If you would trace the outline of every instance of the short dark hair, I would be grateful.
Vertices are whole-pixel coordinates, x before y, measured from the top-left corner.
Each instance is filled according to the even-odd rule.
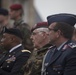
[[[68,39],[71,39],[73,35],[74,27],[69,24],[62,22],[56,22],[56,26],[54,27],[55,31],[60,30],[62,32],[62,36],[63,36]]]

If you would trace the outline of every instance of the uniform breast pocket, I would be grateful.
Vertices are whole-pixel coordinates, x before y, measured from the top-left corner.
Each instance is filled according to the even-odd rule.
[[[54,65],[53,68],[53,72],[54,70],[57,74],[61,75],[63,72],[63,67],[60,65]]]

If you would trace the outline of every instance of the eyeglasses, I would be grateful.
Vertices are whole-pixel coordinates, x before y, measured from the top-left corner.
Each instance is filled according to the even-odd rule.
[[[55,30],[55,29],[48,28],[49,30],[50,31]]]
[[[34,33],[34,32],[30,35],[36,35],[38,33]]]

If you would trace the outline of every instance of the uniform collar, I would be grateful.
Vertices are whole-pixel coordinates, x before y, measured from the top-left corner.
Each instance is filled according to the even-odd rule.
[[[17,48],[21,46],[23,44],[19,44],[17,45],[11,49],[9,50],[9,54],[10,53],[16,49]]]
[[[58,50],[60,50],[67,41],[66,41],[60,45],[57,49]]]
[[[23,21],[21,17],[20,19],[14,22],[15,25],[16,23],[16,25],[22,22]]]
[[[47,44],[38,50],[37,49],[37,54],[47,51],[48,49],[51,45],[49,42],[48,44]]]

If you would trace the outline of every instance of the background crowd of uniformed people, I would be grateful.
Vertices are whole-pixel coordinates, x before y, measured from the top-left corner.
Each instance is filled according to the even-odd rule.
[[[32,26],[32,28],[29,27],[31,26],[24,22],[24,21],[22,16],[25,15],[23,12],[24,11],[22,5],[18,4],[14,4],[9,7],[9,12],[7,9],[1,8],[0,9],[0,75],[76,75],[76,39],[76,30],[74,26],[75,26],[76,20],[76,15],[74,14],[65,13],[61,13],[57,14],[49,15],[45,18],[47,18],[47,22],[40,22]],[[12,20],[15,22],[11,25],[9,21]],[[8,19],[10,18],[10,20]]]

